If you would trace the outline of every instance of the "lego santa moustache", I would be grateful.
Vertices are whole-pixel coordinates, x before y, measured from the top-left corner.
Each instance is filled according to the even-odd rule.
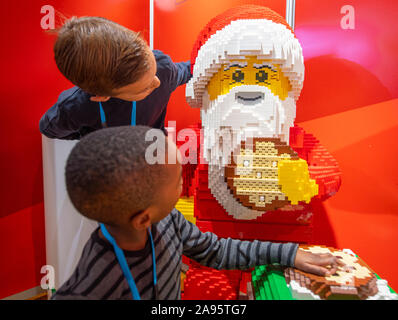
[[[237,9],[231,9],[210,21],[200,34],[194,46],[191,62],[193,76],[186,88],[186,99],[191,106],[201,108],[201,116],[204,133],[203,157],[209,164],[208,174],[210,191],[227,212],[236,219],[248,220],[255,219],[265,212],[297,204],[301,201],[307,203],[318,193],[318,185],[309,175],[307,162],[299,158],[297,153],[289,146],[289,133],[294,124],[296,113],[296,102],[303,86],[304,74],[304,63],[301,45],[295,37],[294,32],[283,18],[269,8],[257,6],[243,6]]]

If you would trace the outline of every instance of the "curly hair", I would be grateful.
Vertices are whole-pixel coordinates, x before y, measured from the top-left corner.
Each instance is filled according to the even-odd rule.
[[[88,134],[79,141],[72,150],[67,160],[65,171],[66,188],[71,201],[77,210],[86,217],[109,225],[120,226],[137,213],[149,207],[155,200],[161,189],[167,182],[169,173],[162,164],[149,164],[145,157],[146,149],[152,143],[145,140],[148,130],[159,130],[144,126],[122,126],[102,129]],[[160,130],[164,143],[160,143],[157,152],[165,152],[167,145],[166,137]]]

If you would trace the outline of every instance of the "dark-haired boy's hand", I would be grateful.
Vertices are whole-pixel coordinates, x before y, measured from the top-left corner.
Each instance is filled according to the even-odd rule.
[[[308,252],[298,249],[295,260],[295,267],[305,272],[312,273],[316,275],[323,276],[329,276],[335,274],[339,266],[343,266],[345,265],[340,259],[335,256],[331,254],[316,254]]]

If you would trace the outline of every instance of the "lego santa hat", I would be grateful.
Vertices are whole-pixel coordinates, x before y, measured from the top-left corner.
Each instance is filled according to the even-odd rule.
[[[289,96],[297,100],[302,89],[304,77],[304,62],[301,45],[295,37],[294,32],[283,17],[267,7],[252,5],[244,5],[230,9],[211,20],[201,31],[193,48],[191,56],[191,71],[193,76],[186,87],[186,98],[191,107],[201,107],[203,94],[207,85],[213,74],[217,72],[223,63],[227,63],[234,59],[243,59],[248,55],[256,55],[259,59],[270,60],[275,64],[279,64],[284,75],[289,79],[291,87]]]

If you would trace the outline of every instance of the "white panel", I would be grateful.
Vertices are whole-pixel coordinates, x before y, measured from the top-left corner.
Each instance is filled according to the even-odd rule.
[[[53,266],[55,270],[55,288],[57,289],[70,277],[74,270],[81,255],[83,247],[89,238],[93,230],[98,226],[97,222],[88,219],[79,214],[73,206],[67,194],[66,190],[64,174],[65,165],[68,155],[77,141],[73,141],[53,139],[42,136],[44,188],[45,225],[46,245],[46,254],[47,264]]]

